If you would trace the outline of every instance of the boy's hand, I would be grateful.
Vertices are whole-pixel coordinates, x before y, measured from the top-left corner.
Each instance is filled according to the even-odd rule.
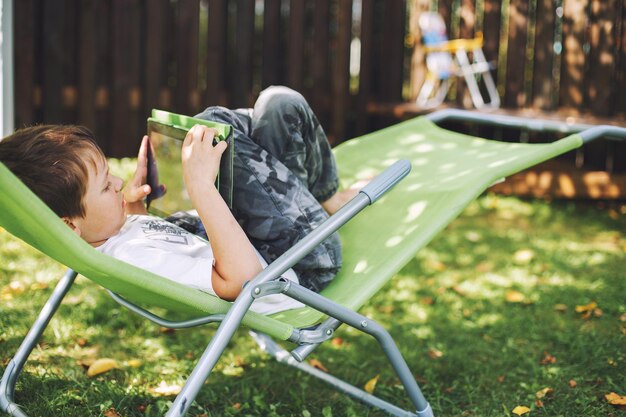
[[[221,157],[227,146],[226,141],[220,141],[214,147],[213,140],[218,134],[217,130],[212,128],[200,125],[195,125],[189,131],[183,143],[181,152],[184,180],[187,190],[192,194],[214,186],[219,170]]]
[[[142,140],[137,159],[137,167],[133,177],[126,185],[123,190],[123,195],[127,205],[127,210],[129,214],[143,214],[147,213],[143,201],[150,192],[152,188],[146,184],[147,168],[147,157],[148,137],[144,136]]]

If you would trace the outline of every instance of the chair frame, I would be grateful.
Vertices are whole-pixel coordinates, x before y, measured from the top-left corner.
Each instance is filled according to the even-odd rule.
[[[326,314],[330,317],[313,329],[296,329],[288,340],[298,345],[293,351],[287,352],[279,346],[268,336],[252,331],[252,335],[259,345],[278,361],[313,375],[345,393],[365,403],[383,410],[394,416],[433,417],[433,412],[391,336],[385,329],[373,320],[292,282],[280,279],[280,275],[296,263],[311,250],[367,206],[373,203],[405,176],[410,168],[407,161],[398,161],[369,184],[352,200],[300,242],[271,264],[244,287],[241,293],[226,314],[215,314],[197,319],[175,322],[164,319],[111,293],[117,302],[145,318],[161,326],[172,328],[188,328],[219,321],[219,327],[166,415],[170,417],[184,416],[194,400],[236,331],[241,325],[242,319],[255,299],[268,295],[282,293]],[[368,393],[354,386],[303,362],[306,357],[319,345],[333,336],[334,332],[341,324],[345,324],[375,338],[404,387],[407,394],[416,411],[408,411]],[[70,269],[60,280],[15,354],[8,364],[0,382],[0,410],[16,417],[28,417],[13,400],[18,378],[30,354],[74,282],[77,273]],[[613,126],[596,126],[567,124],[555,121],[529,119],[449,109],[430,114],[427,118],[436,123],[447,121],[462,121],[488,124],[501,127],[570,133],[578,133],[586,143],[601,137],[605,137],[622,140],[626,139],[626,129]]]

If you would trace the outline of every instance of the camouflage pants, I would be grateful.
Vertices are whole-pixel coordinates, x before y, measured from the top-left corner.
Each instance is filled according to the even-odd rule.
[[[320,204],[332,196],[338,190],[338,179],[335,161],[325,134],[316,117],[302,95],[285,87],[270,87],[261,93],[253,109],[228,110],[222,107],[210,107],[195,117],[233,125],[235,143],[233,193],[233,213],[252,243],[268,262],[272,262],[329,217]],[[315,291],[320,291],[331,281],[341,266],[342,260],[339,236],[335,233],[294,266],[302,285]]]

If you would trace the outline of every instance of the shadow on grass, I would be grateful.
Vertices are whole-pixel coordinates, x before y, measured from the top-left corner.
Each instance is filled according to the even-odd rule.
[[[361,311],[386,327],[395,339],[437,416],[508,416],[517,405],[531,407],[533,416],[607,416],[617,411],[603,399],[608,392],[626,393],[623,369],[626,364],[624,325],[621,319],[626,312],[624,271],[626,247],[626,221],[623,214],[579,205],[524,201],[488,196],[471,205],[462,216],[421,252]],[[154,394],[156,387],[182,385],[213,333],[214,327],[164,333],[115,304],[96,286],[80,279],[50,326],[20,382],[16,396],[32,415],[99,416],[112,407],[125,416],[162,416],[173,397]],[[193,406],[190,416],[380,416],[385,415],[346,398],[323,383],[276,363],[260,352],[244,332],[238,332]],[[374,393],[403,407],[410,407],[403,390],[374,340],[344,327],[337,332],[334,342],[320,348],[313,357],[331,372],[360,387],[379,375]],[[15,297],[0,319],[0,357],[6,360],[26,331],[50,290],[46,289]],[[120,368],[90,380],[79,362],[100,357],[112,357],[122,364]],[[575,308],[593,303],[597,304],[587,319]],[[126,364],[134,358],[142,363],[137,369]],[[550,389],[546,397],[536,398],[546,388]]]

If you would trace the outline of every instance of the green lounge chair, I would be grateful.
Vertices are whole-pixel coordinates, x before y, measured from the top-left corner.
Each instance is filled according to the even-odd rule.
[[[0,163],[0,226],[70,269],[59,282],[12,360],[8,363],[0,384],[0,409],[14,416],[27,416],[13,400],[16,381],[30,353],[79,273],[108,289],[116,300],[135,312],[163,326],[179,328],[217,322],[221,324],[167,415],[183,417],[235,332],[242,324],[253,330],[260,345],[279,360],[319,377],[338,389],[396,416],[433,416],[433,411],[424,397],[390,335],[375,322],[356,312],[424,246],[472,201],[494,182],[543,161],[577,148],[598,137],[626,138],[626,129],[609,126],[569,126],[564,124],[451,110],[416,118],[342,144],[335,149],[342,180],[350,183],[358,178],[382,172],[351,201],[306,238],[274,262],[247,285],[233,304],[102,255],[80,239],[4,166]],[[404,410],[302,362],[318,345],[329,339],[340,324],[346,324],[376,338],[402,383],[415,409]],[[344,267],[331,285],[318,294],[276,278],[339,227],[344,246]],[[563,131],[573,134],[549,144],[502,143],[456,133],[438,127],[435,123],[450,120],[469,121],[507,127]],[[281,292],[304,303],[307,307],[266,316],[247,311],[257,297]],[[156,316],[139,306],[160,307],[196,318],[175,323]],[[292,342],[297,346],[288,355],[272,339]],[[377,200],[361,214],[356,214]],[[195,123],[192,118],[183,123]]]

